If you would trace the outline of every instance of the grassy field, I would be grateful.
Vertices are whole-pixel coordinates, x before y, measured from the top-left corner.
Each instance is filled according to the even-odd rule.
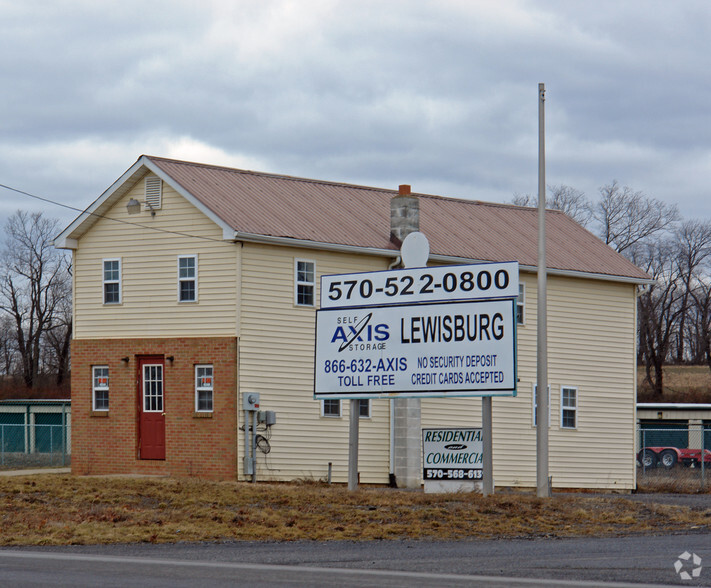
[[[437,495],[372,487],[351,492],[342,487],[322,484],[273,484],[221,483],[161,478],[118,478],[76,477],[52,474],[48,475],[0,478],[0,545],[46,545],[245,540],[383,540],[414,539],[467,540],[488,538],[597,536],[701,530],[711,524],[711,508],[700,511],[684,507],[634,502],[623,497],[603,498],[580,494],[541,499],[526,493],[501,493],[489,498],[471,493]]]
[[[711,403],[711,370],[706,366],[675,366],[671,365],[664,368],[663,386],[664,386],[663,394],[661,399],[652,395],[651,391],[645,383],[645,371],[644,367],[638,368],[638,402],[678,402]]]

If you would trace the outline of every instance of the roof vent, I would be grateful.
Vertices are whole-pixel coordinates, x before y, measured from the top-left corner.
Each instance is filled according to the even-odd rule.
[[[160,209],[162,204],[162,180],[158,177],[154,176],[150,176],[145,178],[145,187],[144,210],[149,210],[154,211]]]
[[[407,235],[413,232],[419,231],[420,222],[419,215],[419,199],[415,196],[411,195],[411,186],[404,184],[399,186],[398,194],[391,199],[391,235],[401,242],[404,240]]]

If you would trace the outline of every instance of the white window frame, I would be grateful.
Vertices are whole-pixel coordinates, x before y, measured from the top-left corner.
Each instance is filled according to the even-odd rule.
[[[314,307],[316,299],[316,262],[312,260],[296,258],[294,260],[294,303],[296,306],[307,307]],[[312,279],[311,281],[299,279],[299,263],[304,263],[311,264],[312,268]],[[299,287],[311,287],[311,303],[304,303],[299,301]]]
[[[142,399],[142,412],[151,413],[164,412],[164,408],[165,372],[163,363],[143,363],[141,378],[143,382]],[[160,382],[160,392],[154,391],[150,385],[155,382]],[[151,368],[156,368],[154,373]]]
[[[569,386],[561,386],[560,405],[560,428],[568,430],[573,430],[578,428],[578,405],[579,395],[577,386]],[[572,391],[574,394],[574,406],[565,406],[564,401],[564,391]],[[571,412],[574,420],[574,426],[570,426],[564,425],[564,414],[567,412]]]
[[[177,256],[177,298],[179,303],[185,303],[189,304],[198,302],[198,254],[184,254]],[[181,268],[180,263],[182,259],[194,259],[194,277],[181,277]],[[194,299],[186,300],[181,300],[181,284],[184,282],[194,282],[194,290],[195,294]]]
[[[92,411],[109,411],[109,403],[110,397],[109,392],[110,388],[109,375],[109,365],[97,365],[92,367]],[[97,406],[97,392],[106,393],[106,406],[101,407]],[[103,374],[97,374],[97,370],[105,370],[106,385],[104,386],[97,381],[97,378],[104,378]]]
[[[212,413],[214,410],[214,368],[213,364],[195,364],[195,412],[199,412]],[[201,392],[209,392],[210,396],[209,401],[210,409],[200,408],[199,398]],[[210,369],[209,379],[211,380],[207,383],[199,377],[199,370],[205,370]]]
[[[517,312],[516,314],[517,320],[517,324],[521,325],[525,325],[526,316],[525,309],[525,284],[519,282],[519,292],[516,303],[516,308]],[[522,320],[518,321],[519,311],[520,307],[520,313],[521,319]]]
[[[327,418],[342,418],[342,405],[340,399],[321,399],[321,416]],[[325,409],[327,401],[337,403],[338,410],[338,414],[327,413]]]
[[[122,303],[122,262],[121,258],[107,258],[102,260],[101,273],[102,271],[102,300],[104,305],[114,305]],[[109,262],[118,262],[118,280],[106,280],[106,264]],[[118,301],[107,302],[106,287],[109,284],[118,284]]]
[[[532,405],[533,403],[532,420],[532,424],[534,428],[537,427],[537,384],[534,382],[533,386]],[[551,390],[550,385],[547,387],[548,395],[548,423],[550,429],[551,423],[551,411],[550,392]]]

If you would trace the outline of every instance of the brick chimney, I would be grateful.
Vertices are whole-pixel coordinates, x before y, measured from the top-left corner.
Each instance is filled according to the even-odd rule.
[[[401,243],[407,235],[413,232],[419,231],[419,199],[411,194],[411,186],[404,184],[399,186],[399,193],[391,199],[391,235],[395,237]]]

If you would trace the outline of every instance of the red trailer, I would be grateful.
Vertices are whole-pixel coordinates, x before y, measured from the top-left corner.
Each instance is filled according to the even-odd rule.
[[[702,449],[681,449],[674,447],[645,447],[637,454],[637,460],[640,467],[648,468],[663,467],[668,469],[672,468],[678,463],[682,464],[689,467],[700,467],[702,459]],[[703,452],[703,459],[704,465],[711,464],[711,452],[706,448]]]

